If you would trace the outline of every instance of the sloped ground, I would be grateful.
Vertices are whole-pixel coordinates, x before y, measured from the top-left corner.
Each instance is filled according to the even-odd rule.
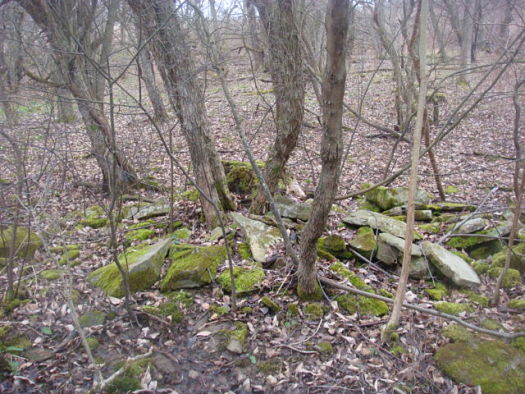
[[[71,288],[76,299],[78,314],[97,309],[109,314],[103,323],[85,329],[86,333],[101,343],[94,351],[95,360],[103,362],[102,373],[108,378],[127,357],[153,351],[154,367],[135,370],[145,386],[158,392],[250,392],[374,392],[398,389],[404,392],[475,392],[474,388],[458,385],[443,375],[435,366],[433,356],[439,347],[449,341],[440,334],[444,320],[404,310],[399,331],[399,348],[392,349],[380,342],[380,328],[387,318],[348,314],[325,303],[322,317],[308,316],[295,295],[293,278],[286,267],[267,269],[262,289],[239,300],[239,311],[219,315],[217,307],[229,304],[229,296],[208,288],[192,291],[194,303],[182,309],[184,316],[182,323],[170,324],[169,319],[138,313],[139,325],[131,324],[120,300],[106,297],[86,282],[86,274],[110,261],[107,229],[75,228],[77,218],[67,214],[97,204],[107,206],[107,200],[97,189],[85,184],[98,182],[98,173],[80,124],[66,125],[49,124],[44,113],[30,113],[15,132],[28,143],[27,169],[33,194],[32,225],[39,232],[51,232],[60,220],[64,223],[50,238],[50,246],[78,243],[80,251],[79,265],[68,267],[64,277],[55,281],[44,280],[39,274],[46,269],[64,268],[57,265],[58,256],[38,251],[34,260],[23,267],[22,283],[30,300],[1,318],[0,327],[10,327],[21,340],[13,344],[8,358],[16,368],[16,378],[6,377],[0,380],[0,392],[84,392],[93,384],[93,371],[73,327],[71,316],[63,296]],[[504,212],[511,192],[514,151],[511,136],[513,113],[508,93],[513,83],[510,78],[497,85],[498,95],[489,96],[437,149],[436,153],[445,186],[456,186],[459,192],[449,195],[450,199],[477,205],[495,185],[500,188],[489,197],[483,209]],[[119,140],[143,176],[154,176],[161,184],[170,185],[170,165],[157,136],[143,116],[122,106],[117,112]],[[381,180],[395,140],[389,138],[369,138],[375,131],[360,123],[356,133],[348,131],[344,139],[352,144],[341,182],[340,195],[355,191],[363,183]],[[272,118],[247,75],[240,75],[231,81],[256,154],[261,158],[273,139]],[[245,160],[224,99],[213,80],[208,92],[208,115],[222,156],[227,159]],[[306,122],[314,127],[305,127],[290,164],[291,170],[305,189],[315,184],[320,168],[318,153],[321,130],[314,116],[309,112]],[[505,290],[501,308],[491,308],[474,304],[474,309],[464,314],[464,318],[477,325],[486,319],[494,319],[508,331],[516,331],[525,327],[523,314],[506,306],[509,299],[524,296],[524,286]],[[380,73],[363,107],[366,117],[390,127],[394,126],[390,80]],[[174,218],[192,230],[191,243],[204,244],[208,234],[201,226],[197,204],[178,200],[174,206]],[[397,279],[393,271],[384,272],[351,260],[347,266],[372,287],[395,293]],[[248,330],[247,345],[240,355],[224,349],[213,333],[230,327],[233,321],[246,322]],[[428,282],[412,280],[409,285],[408,301],[429,307],[434,303],[423,289],[431,286]],[[441,109],[443,122],[465,92],[452,84],[446,88],[448,102]],[[134,295],[137,305],[158,305],[167,299],[155,289]],[[367,81],[357,73],[349,79],[349,102],[356,106],[359,91]],[[189,156],[176,126],[173,130],[173,146],[177,156],[187,166]],[[429,164],[425,157],[420,170],[422,187],[436,195]],[[332,215],[326,233],[338,233],[348,240],[355,234],[338,226],[343,213]],[[409,145],[401,141],[394,156],[394,168],[398,168],[408,160]],[[489,297],[495,280],[483,276],[480,293]],[[275,313],[260,301],[266,294],[279,304],[281,311]],[[176,190],[184,190],[186,182],[176,169],[173,177]],[[317,265],[324,275],[339,280],[328,268],[330,263],[323,260]],[[446,299],[452,301],[465,301],[467,296],[453,289]],[[0,158],[11,169],[10,151],[3,146]],[[342,212],[354,208],[355,201],[344,200],[339,203]],[[141,192],[141,198],[167,198],[158,193]],[[353,130],[356,120],[346,115],[344,124]],[[307,102],[310,112],[319,113],[310,96]],[[4,269],[0,274],[0,285],[4,288],[6,279]],[[44,349],[36,355],[27,353],[28,348]],[[174,124],[165,124],[163,128],[166,137]],[[271,86],[260,81],[260,89],[266,91]],[[13,181],[12,172],[1,176]],[[11,186],[0,184],[6,194]],[[394,184],[402,184],[406,178],[400,177]],[[263,96],[271,101],[271,93]],[[122,103],[131,103],[123,96]]]

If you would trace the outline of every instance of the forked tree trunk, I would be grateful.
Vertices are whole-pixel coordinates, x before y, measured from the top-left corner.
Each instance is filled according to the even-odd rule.
[[[54,58],[59,76],[76,101],[91,143],[91,149],[101,170],[103,178],[103,189],[108,192],[120,192],[137,182],[137,175],[111,137],[112,130],[104,113],[102,104],[106,82],[101,71],[106,70],[111,50],[116,1],[112,0],[107,3],[108,8],[105,29],[99,34],[94,25],[99,9],[96,2],[84,2],[79,0],[47,2],[36,0],[17,0],[46,35],[49,43],[54,52]],[[117,190],[110,190],[112,184]],[[113,174],[116,179],[112,182]]]
[[[195,175],[195,180],[200,189],[206,192],[213,204],[201,195],[200,199],[208,227],[215,227],[218,223],[217,213],[213,206],[229,210],[234,208],[234,203],[229,192],[225,178],[224,170],[210,133],[206,113],[203,90],[196,77],[196,69],[189,45],[173,5],[169,0],[128,0],[128,3],[140,22],[147,35],[152,37],[150,44],[155,60],[161,69],[161,74],[169,94],[171,103],[178,117],[190,151],[191,160]]]
[[[345,56],[349,16],[349,0],[328,0],[325,23],[327,39],[326,45],[327,57],[325,74],[323,78],[322,89],[322,98],[323,134],[321,146],[322,169],[318,186],[315,193],[312,214],[303,231],[300,246],[300,265],[298,269],[298,293],[301,298],[308,299],[320,298],[321,294],[317,280],[315,265],[317,250],[317,241],[323,232],[338,185],[338,170],[340,166],[343,152],[342,137],[342,126],[343,104],[346,77]]]
[[[303,65],[299,34],[295,20],[293,0],[254,0],[266,32],[269,45],[270,61],[270,71],[272,78],[274,94],[276,99],[274,116],[276,129],[276,137],[264,169],[264,175],[267,185],[273,195],[284,172],[284,168],[293,150],[296,146],[303,120],[305,85],[303,74]],[[264,212],[266,198],[263,190],[260,186],[249,210],[253,213],[260,214]]]

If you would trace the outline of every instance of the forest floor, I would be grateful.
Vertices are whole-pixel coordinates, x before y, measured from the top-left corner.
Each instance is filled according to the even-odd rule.
[[[74,288],[78,315],[94,310],[110,314],[104,323],[85,328],[86,333],[100,342],[93,354],[102,363],[101,372],[106,378],[121,366],[124,359],[152,351],[156,368],[142,370],[140,376],[145,392],[207,393],[212,392],[419,392],[477,392],[475,388],[455,383],[438,370],[432,358],[438,348],[449,341],[441,333],[445,320],[404,309],[398,331],[403,351],[397,351],[380,341],[380,330],[388,316],[377,317],[349,315],[332,306],[320,319],[310,319],[302,312],[295,316],[287,312],[290,304],[304,305],[296,297],[293,278],[286,267],[267,270],[262,289],[239,299],[239,310],[221,315],[215,306],[227,306],[231,299],[210,287],[192,290],[193,303],[183,308],[184,320],[173,324],[138,312],[139,324],[131,323],[121,300],[109,297],[88,284],[85,275],[112,260],[108,244],[108,229],[75,228],[76,222],[67,220],[68,214],[95,205],[108,206],[108,198],[95,185],[101,182],[95,161],[89,154],[89,143],[80,123],[54,124],[34,100],[15,133],[27,143],[26,167],[32,187],[31,225],[43,233],[64,217],[67,225],[49,241],[49,246],[80,244],[80,264],[71,268],[57,281],[47,281],[38,275],[44,270],[58,268],[56,258],[40,250],[23,270],[23,285],[31,299],[0,319],[0,327],[11,326],[39,352],[11,357],[17,368],[14,376],[0,378],[0,392],[86,392],[93,384],[94,374],[72,320],[64,295]],[[482,210],[502,215],[508,208],[512,193],[515,152],[512,137],[514,110],[512,104],[513,73],[509,73],[434,150],[444,186],[450,188],[446,199],[478,206],[489,195]],[[409,159],[410,144],[382,135],[346,112],[344,122],[348,154],[340,183],[338,196],[357,191],[362,183],[375,183],[402,167]],[[164,186],[173,184],[177,193],[189,189],[188,183],[176,167],[171,173],[171,165],[157,134],[130,99],[119,93],[116,117],[118,141],[142,177],[152,177]],[[263,160],[274,138],[273,119],[267,105],[273,100],[268,76],[259,76],[256,85],[249,72],[229,77],[243,118],[245,128],[257,157]],[[370,83],[372,73],[353,68],[348,81],[347,103],[357,109],[362,93],[369,89],[361,110],[365,118],[393,129],[395,124],[391,80],[386,72],[378,72]],[[322,129],[319,124],[319,109],[311,92],[307,96],[306,125],[287,167],[306,191],[316,186],[320,168],[319,147]],[[219,86],[212,78],[208,83],[207,110],[218,150],[224,159],[247,161],[233,126],[233,121]],[[485,319],[497,320],[507,331],[524,330],[525,317],[505,307],[507,300],[524,294],[524,285],[503,292],[501,308],[479,306],[461,316],[477,326]],[[190,244],[208,244],[209,229],[203,227],[197,202],[176,201],[173,216],[192,231]],[[212,333],[235,321],[248,324],[248,347],[241,355],[217,348]],[[357,261],[346,261],[349,268],[372,287],[395,293],[398,280],[396,272],[379,270]],[[440,119],[431,132],[435,136],[468,91],[449,77],[442,88],[447,100],[440,105]],[[348,240],[354,233],[340,226],[342,214],[356,208],[356,200],[346,199],[335,202],[340,209],[331,215],[325,234],[338,234]],[[174,154],[188,169],[189,154],[174,118],[161,126],[165,139],[171,134]],[[407,301],[430,308],[434,301],[422,290],[432,286],[427,281],[410,280]],[[419,186],[438,197],[428,157],[421,159]],[[167,298],[157,288],[134,294],[136,305],[157,305]],[[495,280],[483,276],[480,294],[490,297]],[[140,191],[141,199],[168,200],[168,193]],[[276,314],[260,302],[268,294],[282,309]],[[324,276],[335,277],[328,270],[329,262],[320,259],[317,267]],[[458,302],[467,296],[453,289],[445,299]],[[9,149],[0,150],[1,161],[11,163]],[[400,176],[390,186],[404,186],[407,176]],[[0,270],[0,288],[5,288],[6,270]],[[329,342],[332,350],[324,351],[318,344]],[[130,77],[125,82],[136,89],[136,81]],[[472,86],[482,73],[472,75]],[[1,176],[10,181],[13,174],[7,173]],[[119,236],[131,222],[124,223]],[[452,71],[439,71],[441,77]]]

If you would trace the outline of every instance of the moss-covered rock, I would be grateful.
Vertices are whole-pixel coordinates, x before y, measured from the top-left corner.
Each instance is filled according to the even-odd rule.
[[[29,228],[25,227],[17,227],[15,232],[13,227],[4,228],[0,226],[0,257],[5,258],[10,257],[10,248],[14,237],[14,252],[16,257],[27,259],[32,259],[37,249],[39,249],[42,245],[42,241],[40,237]]]
[[[162,265],[172,242],[171,238],[158,241],[155,245],[140,245],[135,248],[129,249],[117,257],[123,268],[127,270],[130,290],[132,292],[140,291],[147,289],[155,283],[159,278]],[[88,275],[88,279],[92,285],[99,287],[108,295],[115,297],[124,297],[124,288],[122,276],[115,263],[111,263],[94,271]]]
[[[86,339],[88,345],[91,351],[93,351],[97,348],[99,347],[100,343],[97,338],[93,337],[90,337]]]
[[[517,286],[521,284],[521,276],[519,271],[514,269],[508,269],[503,278],[501,285],[504,288],[509,288]],[[491,278],[496,279],[499,277],[503,269],[504,268],[498,267],[493,267],[488,270],[488,274]]]
[[[349,244],[355,249],[366,257],[370,257],[376,248],[376,237],[374,232],[372,228],[366,226],[358,229],[357,231],[356,238],[350,241]]]
[[[77,248],[72,248],[67,250],[61,255],[61,256],[59,260],[59,265],[64,265],[69,264],[75,260],[80,256],[80,250]]]
[[[482,295],[470,290],[463,290],[462,293],[466,295],[469,299],[469,300],[478,305],[482,307],[488,307],[489,303],[489,301],[488,297]]]
[[[436,363],[442,371],[456,382],[474,386],[479,385],[484,393],[491,394],[516,393],[525,392],[525,358],[519,350],[501,341],[476,341],[467,343],[456,343],[448,344],[438,350],[435,356]]]
[[[467,250],[470,257],[476,260],[480,260],[487,259],[491,256],[501,251],[502,247],[500,240],[492,240],[473,246]]]
[[[521,274],[525,273],[525,243],[519,243],[512,248],[510,263],[510,267],[519,270]],[[496,254],[492,257],[492,261],[494,266],[503,267],[506,259],[508,248],[505,248],[504,250]]]
[[[205,246],[201,247],[184,244],[172,246],[169,255],[171,260],[171,264],[161,282],[160,287],[162,291],[167,291],[184,288],[189,288],[200,287],[211,283],[216,276],[217,268],[226,258],[226,249],[222,246]]]
[[[470,305],[466,304],[462,304],[443,301],[439,302],[434,305],[437,310],[443,313],[445,313],[453,315],[459,315],[460,313],[467,312],[472,312],[473,308]]]
[[[343,238],[339,236],[335,235],[330,235],[326,237],[319,238],[317,246],[318,251],[318,255],[326,256],[328,260],[333,260],[333,258],[348,259],[352,258],[353,254],[346,248],[346,244]]]
[[[338,303],[341,308],[350,314],[360,313],[362,315],[382,316],[387,314],[389,310],[387,304],[383,301],[366,297],[358,296],[349,294],[345,294],[336,297],[335,299]]]
[[[238,161],[223,161],[226,177],[227,184],[230,191],[239,194],[251,194],[258,185],[258,180],[254,172],[250,163]],[[264,163],[261,162],[257,164],[260,168],[264,168]]]
[[[251,267],[235,267],[233,268],[235,286],[237,294],[248,293],[257,289],[265,277],[265,273],[260,264],[255,264]],[[231,292],[231,278],[229,269],[226,269],[221,273],[217,279],[217,281],[222,288],[227,292]]]
[[[251,260],[253,256],[252,255],[249,244],[244,242],[238,245],[238,253],[240,257],[244,260]]]
[[[220,330],[217,334],[224,339],[225,343],[225,348],[233,353],[240,354],[246,351],[248,335],[249,332],[246,323],[239,321],[235,321],[233,329],[228,329]]]
[[[441,282],[436,282],[434,288],[423,290],[434,300],[441,301],[448,294],[448,290],[446,286],[446,285]]]
[[[525,311],[525,299],[513,299],[508,302],[507,306],[510,308],[516,309],[520,310]]]
[[[423,232],[427,233],[436,234],[440,232],[441,228],[439,223],[427,223],[425,224],[418,224],[418,228]]]
[[[300,313],[299,307],[297,303],[292,303],[287,305],[287,311],[289,315],[294,316],[298,316]]]
[[[515,338],[512,342],[512,346],[517,349],[525,353],[525,337],[517,337],[519,338]]]
[[[491,267],[491,265],[484,261],[474,261],[471,265],[474,270],[477,274],[484,274],[488,272],[488,271]]]
[[[381,186],[365,193],[366,200],[379,207],[383,210],[387,210],[397,206],[406,205],[408,200],[408,188],[404,187],[396,188],[389,188]],[[430,204],[430,199],[429,194],[419,188],[416,193],[416,203],[421,204]]]
[[[327,341],[320,341],[317,345],[317,347],[320,353],[323,354],[330,354],[334,351],[332,343]]]
[[[274,313],[278,313],[281,309],[280,305],[273,300],[269,297],[267,296],[263,296],[261,299],[261,303],[266,306],[270,310]]]
[[[191,238],[192,232],[188,228],[184,227],[182,227],[173,232],[173,237],[174,237],[179,240],[187,240]]]
[[[133,242],[139,241],[143,241],[154,237],[156,232],[152,229],[142,228],[144,229],[139,229],[127,232],[124,236],[125,244],[129,245]]]
[[[325,311],[324,310],[324,305],[321,303],[308,303],[303,307],[303,311],[304,313],[306,318],[310,320],[316,320],[321,319],[324,315]]]
[[[51,281],[53,281],[59,279],[65,271],[60,269],[48,269],[50,270],[45,270],[41,272],[40,271],[40,276],[44,279]]]
[[[108,223],[108,219],[102,207],[98,206],[97,204],[86,209],[84,217],[79,222],[79,224],[85,227],[89,227],[97,229],[106,226]]]
[[[366,284],[363,280],[350,270],[341,262],[336,262],[330,266],[330,269],[341,277],[348,280],[353,286],[361,290],[370,292],[374,292],[372,287]]]
[[[476,337],[468,329],[458,324],[452,323],[442,329],[442,335],[454,342],[471,342]]]

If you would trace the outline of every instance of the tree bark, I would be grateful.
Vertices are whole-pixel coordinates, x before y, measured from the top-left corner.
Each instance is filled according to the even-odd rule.
[[[327,39],[326,46],[326,68],[322,85],[322,98],[323,134],[321,148],[322,168],[319,183],[316,190],[313,205],[312,214],[303,231],[300,246],[300,264],[298,268],[298,293],[301,298],[319,298],[320,294],[315,265],[317,250],[317,241],[324,230],[330,209],[337,190],[340,165],[343,153],[342,138],[342,126],[343,104],[346,77],[345,54],[345,44],[347,40],[349,8],[348,0],[328,0],[325,23]]]
[[[243,5],[244,13],[246,21],[248,25],[248,37],[249,51],[253,54],[254,64],[254,69],[259,70],[264,64],[265,52],[258,33],[258,27],[254,4],[253,0],[244,0]]]
[[[225,178],[224,170],[209,130],[204,99],[204,92],[196,77],[196,69],[192,55],[183,30],[175,10],[171,2],[166,0],[127,0],[130,7],[135,14],[140,19],[147,36],[152,38],[149,44],[156,61],[161,69],[161,74],[169,94],[171,103],[178,117],[189,148],[193,168],[197,185],[208,194],[209,199],[218,206],[226,210],[233,210],[235,206],[228,189]],[[208,227],[215,227],[218,223],[217,213],[208,199],[201,196],[200,200]]]
[[[139,75],[144,83],[150,101],[152,105],[155,120],[161,122],[168,120],[168,115],[158,88],[155,79],[153,68],[153,61],[150,53],[148,49],[144,48],[139,54],[138,62],[139,66]]]
[[[295,20],[293,0],[254,0],[268,37],[270,57],[270,71],[272,78],[274,94],[276,99],[275,108],[275,115],[276,137],[264,170],[264,174],[268,187],[273,195],[277,187],[279,181],[283,176],[285,166],[292,152],[296,145],[303,121],[305,85],[303,74],[303,65],[299,34]],[[250,212],[260,214],[264,212],[266,198],[263,190],[260,185],[250,208]]]

